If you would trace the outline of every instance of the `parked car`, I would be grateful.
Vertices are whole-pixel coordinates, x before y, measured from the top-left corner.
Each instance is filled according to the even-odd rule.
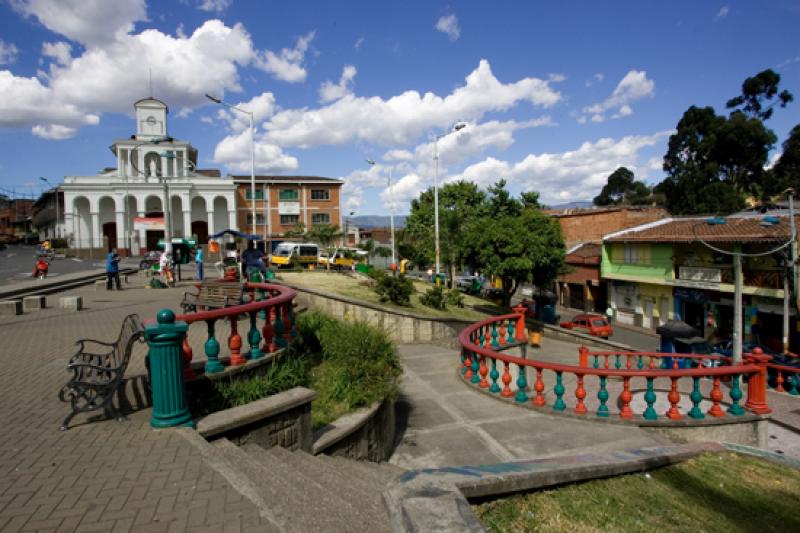
[[[570,321],[560,323],[560,327],[568,329],[574,330],[594,336],[608,339],[607,338],[613,334],[613,329],[604,316],[597,314],[578,314]]]
[[[0,235],[0,244],[17,244],[21,241],[20,240],[16,235],[4,233]]]

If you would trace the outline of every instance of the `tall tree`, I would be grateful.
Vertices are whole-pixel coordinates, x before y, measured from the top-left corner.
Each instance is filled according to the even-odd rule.
[[[649,187],[643,182],[635,180],[633,172],[625,167],[619,167],[608,177],[606,185],[604,186],[599,195],[594,198],[593,203],[598,206],[605,206],[626,204],[627,205],[643,205],[649,203],[650,191]]]
[[[779,91],[780,75],[769,68],[747,79],[742,84],[742,94],[729,100],[725,106],[729,109],[738,110],[753,118],[757,118],[761,120],[767,120],[772,116],[774,106],[779,105],[783,108],[793,100],[793,95],[787,90]]]
[[[789,186],[795,190],[795,195],[800,194],[800,123],[791,130],[788,138],[784,142],[782,146],[782,154],[772,169],[767,193],[771,195],[777,195],[783,193]]]
[[[328,253],[328,260],[326,264],[326,269],[330,270],[331,258],[336,248],[336,243],[342,236],[342,234],[337,226],[325,224],[321,224],[319,225],[314,225],[307,233],[307,237],[311,240],[318,242],[321,247]]]

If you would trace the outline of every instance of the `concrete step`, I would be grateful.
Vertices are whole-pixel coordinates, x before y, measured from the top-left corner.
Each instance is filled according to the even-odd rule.
[[[319,455],[317,457],[336,466],[356,477],[361,477],[368,480],[372,483],[376,483],[382,486],[385,486],[406,471],[404,469],[385,463],[376,463],[365,461],[359,461],[341,457],[325,456]]]
[[[350,518],[357,511],[343,500],[319,487],[308,483],[304,480],[298,481],[296,473],[289,467],[271,455],[257,458],[224,438],[214,442],[214,446],[238,471],[240,475],[247,478],[254,483],[260,495],[267,503],[276,523],[285,531],[301,533],[316,532],[333,533],[355,531]]]
[[[384,485],[347,472],[345,469],[300,450],[293,452],[277,446],[268,450],[305,477],[314,479],[319,483],[337,491],[341,494],[348,493],[348,501],[356,501],[367,506],[373,511],[381,516],[385,516],[385,508],[381,496]]]
[[[315,501],[327,498],[326,506],[330,511],[315,508],[314,512],[328,512],[342,518],[341,531],[389,533],[389,523],[387,514],[381,498],[383,487],[379,485],[372,488],[372,494],[366,496],[367,500],[354,489],[355,485],[350,477],[325,467],[320,460],[308,454],[296,455],[280,447],[265,449],[257,445],[246,445],[242,448],[258,461],[268,464],[271,471],[281,470],[288,473],[299,487],[307,493]]]

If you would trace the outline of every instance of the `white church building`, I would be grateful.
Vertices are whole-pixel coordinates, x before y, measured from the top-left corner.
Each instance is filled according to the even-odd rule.
[[[64,213],[58,233],[68,238],[71,247],[79,249],[116,248],[122,253],[140,254],[146,249],[155,249],[158,240],[164,238],[166,228],[172,237],[197,238],[200,243],[206,242],[208,235],[229,228],[236,228],[236,186],[230,177],[221,178],[219,170],[200,170],[196,168],[197,151],[190,143],[169,137],[167,126],[168,105],[154,98],[146,98],[135,102],[136,134],[129,138],[117,140],[110,147],[116,158],[116,168],[108,168],[95,176],[66,176],[59,188],[63,195]],[[167,202],[166,218],[164,207]]]

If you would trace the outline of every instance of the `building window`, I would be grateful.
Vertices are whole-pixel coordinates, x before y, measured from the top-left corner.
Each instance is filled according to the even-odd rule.
[[[297,189],[282,189],[279,193],[279,201],[299,201],[299,194]]]
[[[265,223],[265,218],[263,214],[256,213],[256,224],[259,225],[264,225]],[[246,221],[247,225],[252,225],[252,213],[248,213]]]
[[[299,223],[299,215],[280,215],[280,224],[284,226],[293,226]]]
[[[326,201],[330,200],[330,191],[327,189],[311,189],[311,200],[322,200]]]
[[[312,224],[330,224],[330,215],[327,213],[313,213],[312,216]]]
[[[624,244],[624,263],[629,264],[650,264],[650,249],[648,245],[630,244]]]
[[[256,200],[263,200],[264,198],[264,193],[263,189],[256,189],[255,194],[256,192],[255,196]],[[248,201],[252,199],[252,188],[247,188],[245,193],[245,197]]]

